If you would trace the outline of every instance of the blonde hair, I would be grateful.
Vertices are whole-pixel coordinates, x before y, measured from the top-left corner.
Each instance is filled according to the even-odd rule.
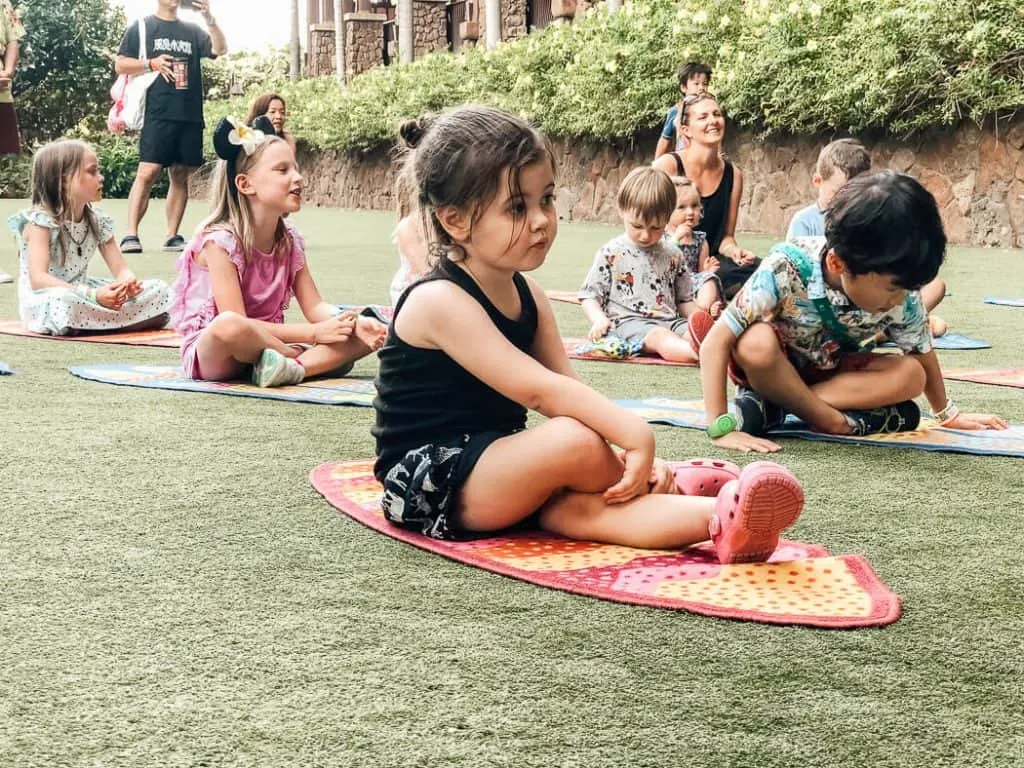
[[[61,225],[72,220],[72,203],[69,190],[71,178],[81,170],[86,155],[94,150],[89,144],[78,140],[59,140],[44,145],[34,154],[31,178],[31,201],[33,206],[49,214]],[[98,220],[90,204],[86,203],[84,209],[84,219],[91,234],[99,243],[100,235]],[[59,236],[61,245],[60,264],[64,263],[70,240],[65,228],[61,226]]]
[[[619,188],[617,202],[618,208],[623,212],[634,212],[643,217],[645,221],[668,220],[676,206],[676,190],[672,179],[664,171],[648,166],[633,169],[623,180]]]
[[[816,173],[824,180],[830,179],[836,170],[842,172],[848,180],[868,171],[871,166],[871,158],[869,153],[862,143],[854,139],[846,138],[831,142],[823,147],[819,154],[816,166]]]
[[[254,249],[254,225],[252,211],[247,199],[238,193],[233,180],[228,178],[228,161],[221,159],[217,163],[213,184],[212,198],[213,204],[210,216],[200,226],[200,231],[223,229],[231,231],[240,243],[245,258],[249,259]],[[250,156],[241,150],[235,161],[235,177],[247,173],[255,167],[269,146],[278,142],[287,143],[279,136],[266,136]],[[291,251],[294,244],[282,217],[278,222],[272,255],[286,257]]]

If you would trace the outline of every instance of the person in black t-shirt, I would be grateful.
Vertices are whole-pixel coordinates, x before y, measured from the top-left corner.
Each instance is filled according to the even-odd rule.
[[[151,190],[163,167],[169,167],[170,183],[166,211],[168,231],[164,251],[181,251],[186,243],[178,232],[188,201],[188,177],[191,170],[203,164],[203,96],[201,58],[215,58],[228,52],[225,38],[210,10],[210,0],[157,0],[157,13],[129,26],[120,45],[115,67],[118,74],[138,75],[151,71],[161,74],[147,91],[144,121],[139,144],[140,163],[130,195],[128,232],[120,244],[123,253],[141,253],[143,248],[138,237],[138,226],[147,209]],[[195,25],[178,19],[179,7],[189,7],[202,14],[210,33]],[[146,50],[140,59],[139,23],[145,23]]]

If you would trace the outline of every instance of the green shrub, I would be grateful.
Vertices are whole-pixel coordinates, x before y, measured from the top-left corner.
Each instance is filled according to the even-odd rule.
[[[206,99],[214,101],[224,100],[232,97],[232,87],[242,93],[254,92],[263,92],[277,88],[287,80],[289,64],[287,50],[269,48],[262,51],[242,51],[202,62]]]
[[[552,135],[606,140],[632,137],[661,123],[666,108],[678,98],[674,73],[682,61],[707,60],[715,69],[712,86],[730,117],[741,125],[766,132],[884,131],[903,135],[932,125],[951,125],[966,117],[978,121],[994,114],[1013,112],[1024,103],[1024,5],[1015,0],[830,0],[636,0],[612,16],[600,4],[572,25],[554,26],[489,52],[477,47],[457,56],[439,52],[413,62],[374,69],[354,79],[343,92],[331,77],[285,85],[281,92],[289,101],[289,129],[317,148],[363,151],[391,140],[401,119],[467,102],[489,103],[526,115]]]

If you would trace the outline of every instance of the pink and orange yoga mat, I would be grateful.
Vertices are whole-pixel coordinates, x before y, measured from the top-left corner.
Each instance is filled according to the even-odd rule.
[[[324,463],[309,474],[313,485],[336,509],[377,532],[453,560],[540,586],[622,603],[679,610],[708,616],[766,623],[831,628],[855,628],[887,625],[900,618],[900,598],[885,586],[862,555],[832,556],[822,547],[784,540],[768,563],[725,565],[719,564],[709,543],[680,551],[650,550],[570,540],[541,531],[521,531],[465,542],[439,541],[398,528],[386,521],[380,508],[382,490],[372,473],[372,460]]]
[[[641,354],[623,358],[606,355],[595,351],[580,351],[581,347],[588,344],[588,340],[583,338],[563,338],[563,343],[567,356],[571,359],[590,361],[627,363],[649,365],[696,367],[697,363],[677,362],[669,361],[657,356]]]
[[[172,329],[165,329],[145,331],[130,333],[107,332],[66,336],[57,336],[35,333],[24,329],[18,321],[1,321],[0,326],[0,334],[50,340],[114,344],[139,346],[179,348],[182,338]]]
[[[943,376],[948,379],[991,385],[1019,388],[1024,388],[1024,367],[1003,369],[956,369],[944,371]]]

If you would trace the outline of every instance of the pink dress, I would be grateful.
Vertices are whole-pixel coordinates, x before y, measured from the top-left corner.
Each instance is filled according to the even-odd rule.
[[[296,275],[305,265],[305,241],[290,223],[284,222],[294,245],[288,256],[274,256],[255,250],[248,259],[244,256],[240,243],[232,231],[220,228],[210,229],[199,233],[185,249],[176,265],[179,275],[172,289],[174,302],[170,309],[171,323],[183,338],[181,349],[182,365],[186,376],[195,379],[203,378],[197,360],[197,341],[201,333],[219,313],[214,296],[208,268],[197,263],[195,257],[211,241],[227,252],[237,271],[247,317],[264,322],[282,323],[292,295]]]

